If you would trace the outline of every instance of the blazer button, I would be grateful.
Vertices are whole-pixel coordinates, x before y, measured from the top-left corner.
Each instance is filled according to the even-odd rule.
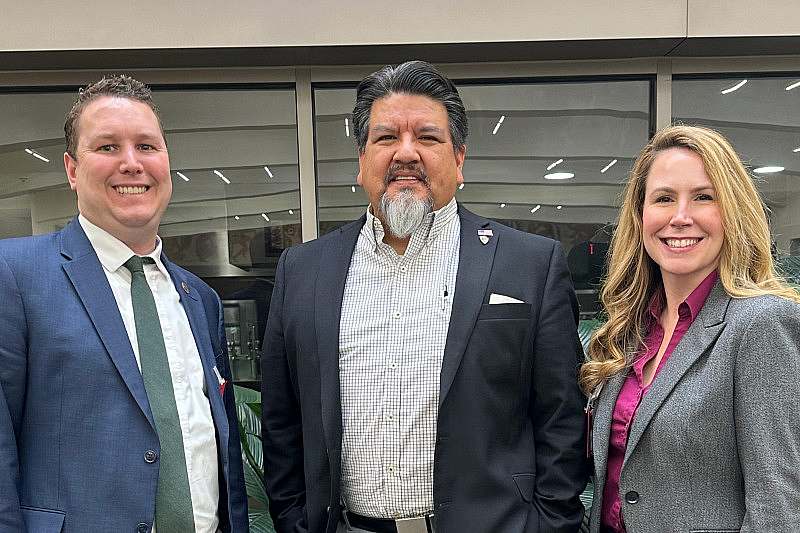
[[[628,504],[635,504],[639,502],[639,497],[640,499],[638,492],[634,491],[628,491],[625,495],[625,499]]]
[[[144,459],[146,463],[150,463],[151,464],[156,462],[157,458],[157,454],[155,451],[151,450],[147,450],[144,455]],[[141,527],[142,524],[138,525]],[[146,524],[145,525],[147,528]]]
[[[137,526],[137,530],[136,528],[137,533],[148,533],[150,530],[150,526],[146,523],[139,523]]]

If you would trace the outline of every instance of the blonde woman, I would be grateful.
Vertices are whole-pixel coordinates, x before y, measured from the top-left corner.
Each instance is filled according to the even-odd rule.
[[[601,296],[608,319],[589,343],[588,360],[581,368],[581,381],[594,409],[592,444],[595,467],[595,493],[591,521],[591,532],[800,532],[800,297],[775,274],[765,209],[751,178],[731,146],[719,133],[700,127],[674,126],[660,130],[638,156],[627,185],[615,235],[611,243],[608,273]]]

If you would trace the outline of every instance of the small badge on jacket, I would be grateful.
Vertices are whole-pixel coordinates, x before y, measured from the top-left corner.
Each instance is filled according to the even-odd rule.
[[[477,232],[480,241],[484,246],[488,243],[490,239],[493,235],[493,229],[478,229]]]
[[[227,384],[227,380],[222,377],[216,366],[214,366],[213,371],[218,380],[219,386],[220,394],[223,395]]]

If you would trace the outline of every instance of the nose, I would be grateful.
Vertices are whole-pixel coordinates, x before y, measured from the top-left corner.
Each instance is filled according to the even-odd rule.
[[[143,172],[143,166],[140,159],[140,155],[135,146],[127,146],[120,149],[120,172],[124,174],[139,174]]]
[[[691,201],[678,200],[676,209],[670,220],[670,225],[674,227],[683,227],[693,225],[693,220],[691,210]]]
[[[420,159],[417,151],[414,137],[410,134],[401,135],[397,145],[397,149],[394,154],[393,161],[397,163],[406,164],[416,163]]]

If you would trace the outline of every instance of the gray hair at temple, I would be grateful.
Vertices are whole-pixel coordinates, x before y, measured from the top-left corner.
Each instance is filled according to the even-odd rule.
[[[109,77],[105,77],[79,90],[78,95],[71,108],[66,115],[64,127],[65,135],[66,151],[73,159],[77,160],[76,153],[79,134],[79,119],[84,109],[95,99],[106,96],[110,97],[125,98],[145,104],[151,109],[157,118],[162,135],[166,140],[159,110],[152,98],[151,90],[143,83],[129,76],[123,75],[114,75]]]
[[[352,115],[354,138],[360,153],[364,152],[368,138],[370,114],[373,103],[379,99],[397,93],[426,96],[443,104],[447,112],[451,141],[456,152],[464,146],[468,133],[468,125],[465,107],[454,84],[429,63],[421,61],[409,61],[394,67],[386,66],[364,78],[357,87],[356,101]]]

